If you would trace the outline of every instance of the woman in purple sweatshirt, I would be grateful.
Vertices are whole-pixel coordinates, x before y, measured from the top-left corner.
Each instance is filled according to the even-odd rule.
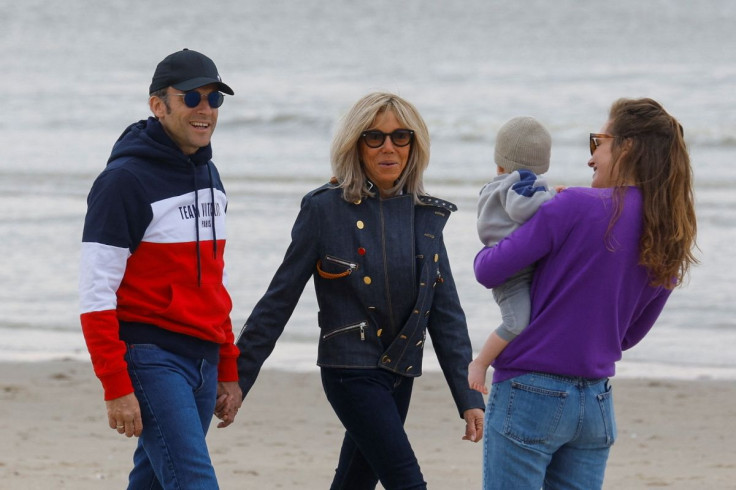
[[[674,287],[680,285],[691,264],[696,262],[693,252],[696,232],[691,167],[681,125],[652,99],[616,100],[600,133],[590,134],[591,157],[587,165],[593,169],[592,188],[568,188],[540,207],[533,218],[495,246],[482,249],[475,259],[475,276],[482,285],[492,289],[526,266],[537,264],[531,288],[531,324],[495,359],[493,385],[487,406],[484,440],[484,489],[536,489],[543,488],[590,489],[601,488],[608,454],[616,436],[611,387],[608,382],[623,351],[636,345],[649,332]]]

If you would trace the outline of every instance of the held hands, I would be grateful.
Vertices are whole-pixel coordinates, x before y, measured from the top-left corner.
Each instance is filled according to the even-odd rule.
[[[112,400],[106,400],[107,411],[109,427],[112,429],[116,429],[119,434],[123,434],[129,438],[133,436],[140,437],[143,427],[139,403],[134,393],[129,394]]]
[[[233,422],[238,411],[242,404],[242,392],[237,381],[232,382],[219,382],[217,390],[217,399],[214,413],[216,417],[222,421],[216,427],[223,428],[229,426]]]
[[[462,438],[462,440],[467,440],[473,442],[478,442],[483,438],[484,418],[484,411],[478,408],[466,410],[464,413],[464,418],[466,422],[466,427],[465,434]]]

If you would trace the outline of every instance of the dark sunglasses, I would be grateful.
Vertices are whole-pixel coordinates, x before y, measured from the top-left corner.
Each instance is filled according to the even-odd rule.
[[[194,108],[198,106],[202,99],[202,94],[195,90],[194,91],[190,91],[183,94],[172,94],[170,95],[180,96],[184,98],[183,100],[187,107]],[[218,108],[224,103],[224,95],[218,91],[213,91],[206,96],[210,107],[214,109]]]
[[[615,138],[615,136],[609,134],[601,133],[590,133],[590,152],[592,156],[595,151],[601,144],[600,139],[606,139]]]
[[[364,131],[361,136],[366,145],[371,148],[378,148],[383,145],[387,136],[389,136],[394,146],[400,147],[404,147],[408,145],[412,142],[414,134],[414,130],[402,129],[397,129],[390,133],[385,133],[379,130],[372,130]]]

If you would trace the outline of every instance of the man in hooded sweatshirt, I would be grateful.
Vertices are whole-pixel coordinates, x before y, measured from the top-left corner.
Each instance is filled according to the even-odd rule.
[[[212,156],[210,141],[225,94],[235,95],[231,88],[222,82],[213,60],[200,53],[186,49],[170,54],[157,65],[150,87],[149,107],[154,116],[130,125],[116,142],[104,171],[97,177],[89,194],[81,254],[80,295],[82,329],[96,375],[102,383],[110,428],[128,437],[139,436],[128,488],[164,488],[211,489],[219,487],[204,439],[214,412],[222,420],[218,428],[231,424],[242,401],[236,365],[238,354],[230,321],[231,300],[225,286],[224,260],[226,195]]]

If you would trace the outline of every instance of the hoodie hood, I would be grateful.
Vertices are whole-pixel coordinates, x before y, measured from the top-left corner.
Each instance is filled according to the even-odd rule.
[[[210,161],[212,156],[211,143],[191,155],[186,155],[181,150],[167,134],[159,121],[153,117],[132,124],[125,129],[114,145],[107,163],[109,164],[116,159],[124,157],[135,157],[158,163],[163,163],[176,166],[187,167],[194,163],[194,165],[203,165]]]
[[[211,143],[191,155],[186,155],[181,150],[167,134],[159,121],[155,117],[150,117],[146,120],[142,120],[132,124],[125,129],[114,145],[107,163],[108,167],[114,161],[125,158],[134,158],[146,161],[156,165],[167,165],[185,172],[191,172],[194,201],[194,209],[200,210],[199,196],[198,167],[206,166],[206,176],[210,193],[210,197],[213,207],[215,202],[213,177],[210,162],[212,154]],[[196,241],[197,282],[200,286],[202,273],[201,266],[200,221],[199,217],[194,220]],[[217,257],[217,230],[212,220],[212,231],[213,256]]]

